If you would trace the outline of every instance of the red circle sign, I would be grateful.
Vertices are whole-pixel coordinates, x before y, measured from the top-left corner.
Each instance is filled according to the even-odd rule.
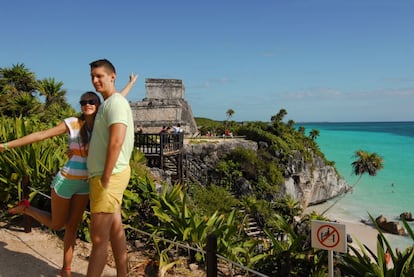
[[[317,231],[317,238],[321,245],[328,248],[333,248],[339,244],[340,240],[340,236],[339,232],[335,227],[331,225],[326,224],[321,226],[320,226]]]

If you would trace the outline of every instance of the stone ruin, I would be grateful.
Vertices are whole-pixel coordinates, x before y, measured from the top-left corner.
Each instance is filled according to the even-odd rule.
[[[143,133],[159,133],[163,126],[175,126],[180,125],[186,135],[192,135],[197,132],[197,128],[190,105],[188,103],[184,98],[185,90],[182,80],[174,79],[156,79],[150,78],[145,80],[146,86],[146,96],[142,101],[132,102],[130,104],[132,111],[134,120],[135,130],[138,131],[142,129]]]

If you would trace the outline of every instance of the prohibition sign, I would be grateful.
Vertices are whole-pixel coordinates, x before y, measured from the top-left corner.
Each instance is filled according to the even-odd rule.
[[[346,247],[347,249],[346,231],[346,227],[344,224],[340,224],[336,222],[331,222],[316,220],[311,220],[311,237],[312,247],[317,248],[345,253],[347,252]]]
[[[347,246],[345,238],[346,238],[346,225],[342,224],[331,222],[316,220],[311,220],[311,238],[312,247],[328,250],[328,261],[329,277],[334,277],[333,262],[333,252],[336,251],[344,253],[348,252],[347,251]]]
[[[341,240],[339,231],[333,226],[328,224],[323,224],[325,225],[320,226],[317,231],[317,238],[320,244],[325,247],[328,248],[332,248],[336,247]]]

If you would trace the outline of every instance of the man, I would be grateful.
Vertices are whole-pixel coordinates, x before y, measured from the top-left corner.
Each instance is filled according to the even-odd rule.
[[[102,59],[90,63],[91,75],[91,81],[95,88],[102,96],[104,101],[100,107],[96,116],[92,136],[90,143],[87,164],[89,177],[90,191],[91,224],[90,229],[91,238],[93,245],[88,267],[87,277],[101,276],[107,259],[107,247],[110,240],[114,255],[118,277],[127,276],[127,256],[125,232],[122,224],[121,207],[123,193],[128,184],[130,176],[129,162],[134,144],[134,130],[132,114],[128,101],[118,93],[115,87],[116,72],[114,66],[108,60]]]

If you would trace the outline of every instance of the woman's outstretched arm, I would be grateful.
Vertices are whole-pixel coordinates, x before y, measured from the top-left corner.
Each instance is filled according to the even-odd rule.
[[[139,78],[139,74],[130,73],[130,79],[127,85],[121,90],[120,94],[124,96],[124,97],[128,94],[138,78]]]
[[[52,128],[45,130],[36,132],[14,140],[0,144],[0,152],[4,152],[4,151],[9,149],[18,147],[41,141],[46,139],[49,138],[63,134],[67,131],[67,127],[65,123],[61,122],[60,124]]]

